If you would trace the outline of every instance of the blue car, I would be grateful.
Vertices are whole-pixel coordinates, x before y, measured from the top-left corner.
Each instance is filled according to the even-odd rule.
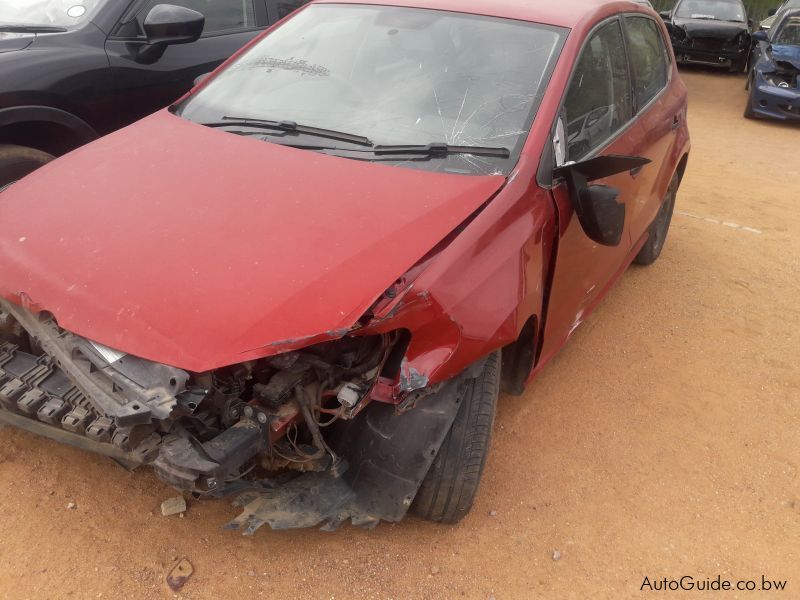
[[[750,94],[744,114],[746,118],[772,118],[782,120],[792,120],[800,122],[800,10],[790,10],[781,14],[770,32],[758,32],[752,35],[755,45],[751,62],[752,67],[748,82]]]

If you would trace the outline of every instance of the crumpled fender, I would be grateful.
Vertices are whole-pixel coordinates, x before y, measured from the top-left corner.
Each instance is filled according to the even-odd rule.
[[[533,316],[541,316],[546,276],[549,270],[555,229],[555,211],[546,191],[538,187],[534,177],[524,177],[515,172],[505,187],[475,215],[471,222],[397,295],[399,299],[387,314],[378,316],[362,332],[379,333],[400,329],[410,330],[411,338],[401,376],[414,375],[418,382],[437,383],[452,377],[482,357],[517,340],[524,325]]]

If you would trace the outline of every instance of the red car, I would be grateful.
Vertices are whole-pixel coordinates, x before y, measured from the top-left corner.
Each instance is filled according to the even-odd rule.
[[[161,479],[196,496],[235,497],[245,511],[228,526],[252,533],[265,522],[276,528],[399,521],[409,511],[441,523],[458,521],[470,510],[484,466],[499,390],[518,395],[568,339],[631,262],[650,265],[661,253],[689,152],[686,90],[679,77],[664,25],[654,11],[634,2],[479,0],[368,0],[341,2],[321,0],[303,8],[242,50],[173,106],[56,160],[0,192],[3,226],[0,235],[0,417],[10,424],[113,457],[127,465],[152,464]]]

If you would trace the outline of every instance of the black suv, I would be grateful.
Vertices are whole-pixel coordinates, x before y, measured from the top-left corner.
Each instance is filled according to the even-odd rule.
[[[272,23],[304,4],[309,0],[0,0],[0,189],[53,158],[168,105],[188,90],[196,78],[210,71]]]

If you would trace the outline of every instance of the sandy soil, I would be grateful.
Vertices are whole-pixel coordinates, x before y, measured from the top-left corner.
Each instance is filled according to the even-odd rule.
[[[7,428],[0,433],[0,596],[11,598],[173,597],[163,579],[178,557],[194,562],[195,574],[180,594],[187,598],[252,597],[299,598],[637,598],[644,576],[749,579],[789,579],[786,597],[800,597],[800,306],[800,128],[743,120],[743,79],[720,74],[688,72],[694,149],[665,254],[652,268],[633,268],[523,398],[502,397],[492,450],[474,512],[456,527],[439,526],[412,519],[368,531],[347,527],[334,534],[311,530],[277,533],[262,529],[252,540],[220,529],[237,511],[224,502],[193,503],[184,518],[160,516],[159,503],[174,494],[146,471],[129,474],[109,461]]]

